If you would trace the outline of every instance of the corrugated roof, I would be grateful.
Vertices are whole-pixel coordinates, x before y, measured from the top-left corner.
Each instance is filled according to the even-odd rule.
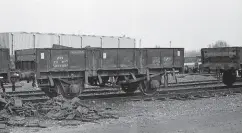
[[[20,31],[18,32],[0,32],[0,34],[3,33],[8,33],[12,34],[17,33],[17,34],[21,33],[28,34],[41,34],[56,35],[63,35],[78,36],[83,36],[98,37],[105,37],[116,38],[114,37],[121,38],[134,39],[136,38],[132,38],[127,36],[111,36],[97,35],[93,35],[79,34],[71,34],[57,33],[51,33],[37,32],[32,32]]]

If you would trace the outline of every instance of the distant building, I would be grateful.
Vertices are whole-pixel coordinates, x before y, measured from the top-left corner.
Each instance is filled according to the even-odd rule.
[[[75,48],[83,48],[87,46],[95,47],[108,48],[135,48],[135,40],[136,39],[127,37],[105,36],[84,35],[65,34],[45,33],[40,33],[14,32],[9,32],[5,33],[0,33],[0,48],[10,48],[10,53],[14,55],[14,50],[26,49],[35,48],[51,48],[54,44]]]

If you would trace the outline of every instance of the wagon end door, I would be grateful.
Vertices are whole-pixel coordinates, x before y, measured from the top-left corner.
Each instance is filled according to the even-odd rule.
[[[173,63],[174,57],[173,56],[174,52],[173,49],[160,49],[161,53],[160,55],[161,57],[161,67],[167,69],[172,68],[174,64]]]
[[[173,67],[178,68],[183,68],[184,66],[184,49],[180,49],[176,48],[178,49],[174,49],[173,55],[174,55],[173,59],[174,57]]]
[[[126,69],[131,69],[136,68],[136,59],[135,61],[136,54],[136,50],[134,49],[119,49],[118,52],[118,63],[120,68],[123,69],[121,68]]]
[[[110,69],[108,70],[117,69],[118,67],[118,49],[106,48],[104,49],[102,49],[101,52],[101,64],[100,68],[105,70]]]
[[[150,48],[152,49],[147,49],[146,54],[146,67],[151,68],[159,68],[163,67],[161,65],[161,53],[160,49],[156,49]]]
[[[86,58],[87,58],[86,54],[86,50],[84,49],[70,49],[72,50],[67,50],[68,56],[68,70],[71,71],[82,71],[86,70]]]
[[[49,67],[48,66],[50,62],[50,50],[44,49],[37,49],[36,52],[37,63],[36,68],[37,74],[37,78],[40,77],[42,71],[43,72],[47,72]]]

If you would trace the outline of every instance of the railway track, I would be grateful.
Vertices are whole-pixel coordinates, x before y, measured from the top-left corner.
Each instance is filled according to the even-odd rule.
[[[150,96],[146,96],[141,93],[142,92],[137,91],[136,93],[132,94],[128,94],[121,92],[120,93],[101,95],[103,94],[95,95],[84,95],[79,98],[83,100],[90,99],[103,99],[126,98],[127,98],[128,95],[130,98],[136,98],[140,99],[141,98],[158,97],[169,97],[177,95],[190,94],[198,94],[204,92],[216,92],[227,91],[231,91],[242,92],[242,84],[237,84],[230,88],[229,88],[226,86],[219,84],[221,85],[214,85],[212,86],[208,85],[195,87],[189,86],[191,87],[183,87],[168,89],[160,89],[156,95]]]
[[[27,97],[34,96],[38,97],[45,96],[44,92],[40,90],[32,90],[28,91],[19,91],[11,92],[7,92],[8,95],[14,97],[20,97],[24,98]],[[83,94],[100,93],[105,93],[112,92],[110,93],[120,91],[120,88],[117,86],[108,86],[104,88],[99,88],[95,87],[91,88],[88,88],[84,90]],[[188,86],[205,85],[220,83],[216,80],[206,80],[208,81],[203,81],[195,82],[197,81],[187,82],[182,82],[177,84],[173,83],[170,83],[168,87],[168,88],[175,87]]]
[[[191,95],[193,94],[191,93],[198,94],[202,92],[219,92],[231,90],[234,91],[241,91],[240,88],[242,88],[242,83],[235,84],[235,86],[229,89],[224,85],[218,81],[216,80],[212,81],[192,82],[185,82],[177,84],[171,84],[166,88],[162,87],[159,89],[157,94],[152,97],[172,97],[177,95],[181,95],[190,93]],[[84,100],[93,99],[113,99],[118,98],[120,99],[129,97],[128,99],[132,98],[133,99],[138,99],[147,98],[150,96],[146,96],[142,95],[140,91],[137,91],[133,94],[127,94],[121,91],[120,88],[110,88],[106,87],[108,88],[95,88],[85,89],[85,91],[80,95],[80,99]],[[44,102],[50,99],[45,95],[45,93],[40,90],[35,91],[7,92],[7,94],[11,97],[20,97],[24,103],[27,102],[31,102],[35,103],[38,102]]]
[[[241,93],[242,91],[242,84],[238,84],[230,88],[228,88],[225,86],[220,86],[222,85],[216,86],[204,86],[195,88],[189,87],[191,88],[186,88],[180,89],[182,88],[174,88],[170,90],[159,90],[157,94],[153,96],[146,96],[141,93],[142,92],[137,92],[133,94],[127,94],[122,92],[105,94],[85,95],[83,93],[79,98],[82,100],[101,100],[99,99],[106,100],[114,100],[116,99],[121,100],[119,99],[126,100],[134,100],[151,99],[149,98],[161,100],[162,99],[164,100],[168,98],[172,99],[183,100],[181,99],[186,99],[191,96],[200,98],[204,98],[213,96],[217,94],[220,95],[225,95],[233,93]],[[33,97],[35,98],[31,98],[23,99],[23,102],[32,102],[34,103],[39,102],[43,102],[49,100],[49,98],[47,97]]]

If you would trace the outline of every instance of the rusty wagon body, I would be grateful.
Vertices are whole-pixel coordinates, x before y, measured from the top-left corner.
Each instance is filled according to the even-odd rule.
[[[9,64],[10,66],[10,58],[9,49],[5,48],[0,48],[0,78],[1,82],[9,82],[10,69]]]
[[[73,93],[79,93],[83,90],[75,88],[85,88],[85,85],[97,85],[101,86],[111,82],[116,84],[123,83],[123,81],[127,81],[132,82],[129,79],[148,78],[147,75],[152,75],[166,71],[171,70],[183,71],[184,63],[184,48],[70,48],[56,49],[50,48],[46,49],[41,48],[37,49],[28,49],[15,51],[15,61],[16,69],[23,72],[25,71],[32,72],[36,81],[38,86],[44,90],[54,90],[59,93],[66,94],[66,92]],[[126,85],[122,84],[122,87],[125,92],[132,92],[138,88],[138,84]]]
[[[231,86],[235,81],[236,79],[236,75],[239,76],[241,76],[242,61],[242,47],[222,47],[220,48],[205,48],[201,49],[201,56],[202,62],[201,69],[204,71],[212,72],[217,71],[215,72],[223,73],[223,82],[227,85]]]
[[[205,48],[201,49],[202,61],[202,67],[205,68],[212,70],[214,70],[218,68],[220,69],[224,69],[233,67],[236,69],[238,69],[242,67],[242,47],[224,47],[220,48]]]

